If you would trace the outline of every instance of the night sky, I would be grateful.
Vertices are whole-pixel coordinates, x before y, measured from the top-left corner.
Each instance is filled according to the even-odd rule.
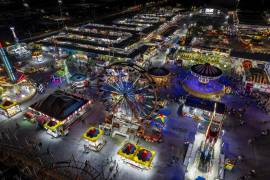
[[[28,3],[30,7],[35,8],[43,8],[52,7],[57,5],[58,0],[0,0],[0,6],[1,10],[5,10],[7,9],[3,7],[8,5],[7,4],[1,5],[1,2],[10,2],[9,8],[13,9],[14,8],[23,8],[23,4],[22,2]],[[167,0],[169,1],[176,2],[184,4],[194,4],[208,6],[215,6],[227,8],[234,8],[236,5],[236,1],[238,0]],[[62,0],[64,4],[69,5],[67,4],[89,3],[104,4],[109,3],[110,6],[113,6],[113,4],[135,4],[137,3],[151,1],[149,0],[90,0],[92,1],[84,0]],[[258,10],[263,9],[270,8],[270,0],[240,0],[239,7],[239,8],[248,9],[254,9]],[[110,2],[115,2],[113,3]]]

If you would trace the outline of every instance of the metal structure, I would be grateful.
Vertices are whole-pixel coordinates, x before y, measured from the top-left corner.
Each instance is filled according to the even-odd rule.
[[[20,43],[19,42],[19,40],[15,32],[15,28],[14,27],[10,27],[11,33],[12,31],[13,37],[14,39],[16,44]]]
[[[196,132],[194,143],[189,145],[184,162],[184,165],[187,167],[186,172],[185,179],[189,180],[200,177],[211,180],[218,179],[223,179],[224,173],[224,156],[221,151],[222,137],[221,139],[222,125],[223,122],[216,119],[216,115],[217,103],[215,103],[214,110],[212,114],[211,113],[211,118],[209,122],[205,127],[201,127],[201,125],[198,125],[197,134]]]
[[[5,51],[4,48],[3,49],[1,42],[0,44],[0,55],[3,62],[5,68],[10,80],[13,82],[16,82],[17,80],[16,73],[15,75],[14,69],[11,64],[10,60],[9,60]]]
[[[23,43],[19,42],[19,38],[17,36],[15,32],[15,28],[14,27],[10,27],[10,29],[11,31],[15,42],[14,45],[10,46],[6,48],[8,53],[13,56],[15,56],[17,60],[20,60],[31,56],[31,53],[26,43]]]
[[[148,76],[146,71],[141,67],[135,64],[127,62],[117,62],[105,67],[102,73],[102,81],[100,81],[99,88],[106,107],[109,112],[120,112],[123,114],[137,119],[149,117],[156,109],[156,93],[155,89],[154,82],[151,77]]]

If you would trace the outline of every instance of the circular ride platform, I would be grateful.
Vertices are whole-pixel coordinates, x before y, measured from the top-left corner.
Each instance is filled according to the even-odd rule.
[[[186,78],[182,84],[184,90],[190,94],[196,97],[210,99],[220,99],[225,93],[225,87],[224,85],[219,83],[217,79],[219,79],[222,74],[222,70],[221,70],[217,67],[213,66],[208,63],[204,63],[206,64],[197,64],[191,67],[191,75]]]

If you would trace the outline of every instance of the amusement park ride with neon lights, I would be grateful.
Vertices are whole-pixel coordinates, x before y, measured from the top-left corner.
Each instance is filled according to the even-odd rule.
[[[15,75],[14,68],[12,66],[2,45],[0,41],[0,52],[1,58],[2,60],[7,73],[8,73],[9,78],[11,82],[16,82],[17,80],[16,73]]]
[[[10,29],[12,33],[15,43],[14,45],[7,47],[7,51],[9,54],[14,56],[17,60],[21,60],[31,56],[31,53],[26,43],[19,42],[19,38],[17,36],[15,32],[15,28],[14,27],[10,27]]]
[[[205,127],[199,127],[202,125],[198,123],[198,128],[195,137],[194,143],[190,143],[188,148],[184,162],[186,169],[185,179],[192,180],[200,177],[208,180],[223,179],[224,173],[224,156],[221,152],[221,148],[222,140],[221,138],[222,134],[222,121],[216,119],[215,117],[217,104],[215,103],[213,112],[210,120]]]
[[[125,62],[118,62],[105,67],[102,79],[99,84],[100,93],[103,98],[107,111],[111,113],[113,117],[110,125],[106,124],[101,126],[102,129],[110,131],[110,133],[113,136],[117,134],[124,136],[128,138],[130,133],[135,135],[143,119],[148,119],[155,110],[157,105],[156,100],[156,94],[154,85],[152,79],[148,76],[146,71],[140,67],[134,64]]]
[[[0,44],[0,56],[7,74],[9,78],[9,80],[5,78],[1,78],[0,82],[1,82],[0,86],[1,90],[1,108],[0,106],[1,113],[5,116],[10,117],[16,114],[21,111],[19,104],[29,99],[36,93],[36,89],[35,88],[31,83],[26,80],[24,74],[18,71],[17,72],[13,66],[12,66],[10,61],[1,43]],[[5,105],[8,104],[10,105]]]
[[[219,68],[209,64],[210,63],[204,63],[206,64],[201,64],[193,65],[191,68],[191,74],[194,76],[189,76],[183,81],[182,85],[185,90],[186,91],[190,94],[196,97],[210,99],[220,99],[225,93],[225,86],[219,83],[217,80],[222,74],[222,72]]]

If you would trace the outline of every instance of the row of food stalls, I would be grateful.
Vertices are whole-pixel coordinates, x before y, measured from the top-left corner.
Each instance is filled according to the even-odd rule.
[[[173,13],[167,14],[158,14],[152,13],[154,14],[143,14],[122,20],[118,20],[114,23],[118,24],[117,26],[113,25],[94,24],[90,23],[80,27],[76,28],[66,28],[65,31],[69,31],[76,34],[71,34],[69,38],[85,40],[84,36],[85,32],[89,33],[90,32],[98,35],[98,38],[96,37],[91,38],[87,34],[88,41],[92,41],[95,38],[97,42],[103,40],[107,42],[111,40],[106,36],[111,35],[118,37],[115,44],[119,44],[122,40],[126,40],[132,36],[132,32],[125,32],[129,31],[141,32],[143,28],[152,26],[154,24],[158,23],[164,17],[169,17],[173,15]],[[67,48],[71,47],[76,47],[83,51],[85,49],[95,52],[100,50],[94,56],[101,60],[107,61],[116,60],[115,55],[117,56],[117,60],[126,59],[136,56],[134,58],[138,57],[142,53],[137,53],[144,51],[147,47],[143,44],[139,43],[135,43],[123,49],[111,47],[110,48],[100,47],[97,45],[86,45],[82,44],[78,41],[72,42],[72,43],[67,40],[63,39],[67,38],[65,33],[60,33],[59,36],[62,36],[62,40],[55,38],[58,36],[54,36],[50,38],[45,38],[39,42],[44,45],[43,49],[47,48],[44,46],[53,46],[58,45]],[[130,23],[131,24],[137,27],[129,27]],[[53,49],[55,47],[48,47],[49,49]],[[104,39],[102,39],[102,35],[104,35]],[[92,57],[90,56],[86,53],[88,57]],[[127,26],[121,26],[122,24]],[[148,22],[149,24],[145,23]]]
[[[70,57],[72,61],[73,60],[79,63],[85,64],[89,64],[91,60],[96,59],[103,61],[111,61],[116,59],[119,60],[124,60],[124,58],[118,57],[113,57],[113,54],[110,55],[93,53],[70,49],[68,48],[58,48],[47,46],[43,46],[42,49],[47,52],[52,51],[59,51],[59,56],[62,57],[66,58]]]

